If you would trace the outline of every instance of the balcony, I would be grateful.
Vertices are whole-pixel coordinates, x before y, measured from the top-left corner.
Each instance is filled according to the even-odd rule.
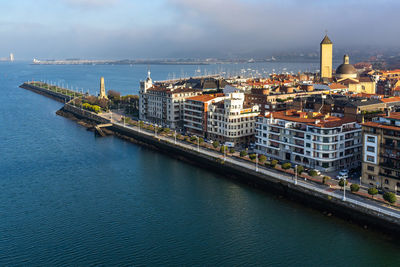
[[[380,153],[381,157],[393,159],[398,160],[400,160],[400,153],[381,153],[381,155]]]
[[[270,131],[276,133],[280,133],[280,129],[279,128],[271,127]]]

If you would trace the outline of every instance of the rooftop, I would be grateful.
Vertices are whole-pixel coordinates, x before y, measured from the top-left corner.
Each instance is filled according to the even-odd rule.
[[[225,95],[222,93],[218,93],[220,94],[208,94],[196,96],[188,98],[187,100],[190,100],[202,102],[207,102],[214,99],[218,97],[222,97]]]
[[[283,111],[273,112],[265,116],[269,118],[272,116],[273,118],[296,122],[304,123],[308,125],[324,128],[331,128],[338,127],[351,122],[356,122],[356,120],[352,118],[343,117],[327,116],[320,113],[310,113],[294,110]]]

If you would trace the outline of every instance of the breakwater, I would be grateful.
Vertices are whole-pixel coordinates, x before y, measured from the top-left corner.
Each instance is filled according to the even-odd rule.
[[[60,102],[64,103],[72,99],[72,97],[68,95],[64,94],[60,92],[55,92],[51,90],[44,88],[28,83],[23,83],[23,84],[19,86],[24,89],[29,90],[34,92],[45,96]]]
[[[236,179],[270,191],[276,193],[283,195],[288,198],[333,214],[360,224],[393,234],[399,234],[400,224],[398,217],[383,211],[355,201],[342,201],[341,196],[299,181],[296,186],[292,180],[281,175],[263,170],[256,171],[254,168],[250,168],[246,165],[228,158],[225,162],[222,160],[221,156],[216,153],[203,153],[204,149],[198,151],[189,145],[175,144],[173,140],[159,136],[157,137],[150,133],[133,127],[127,127],[119,123],[114,122],[110,128],[116,135],[125,138],[131,138],[137,142],[156,149],[162,152],[184,160],[205,168],[211,169],[224,175],[232,179]],[[65,105],[62,110],[75,116],[80,119],[91,121],[94,123],[106,123],[111,122],[99,115],[70,105]]]

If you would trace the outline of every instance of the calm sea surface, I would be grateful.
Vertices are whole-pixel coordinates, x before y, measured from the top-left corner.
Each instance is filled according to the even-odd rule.
[[[81,126],[55,114],[62,104],[18,87],[24,80],[47,80],[93,92],[98,88],[99,77],[104,75],[107,88],[118,90],[124,94],[137,93],[139,80],[145,78],[147,66],[34,66],[24,63],[0,63],[0,266],[123,266],[186,265],[231,266],[235,265],[314,266],[400,266],[400,245],[396,240],[365,230],[336,218],[327,217],[319,212],[225,178],[201,168],[192,166],[151,150],[112,137],[98,138]],[[157,80],[180,75],[192,75],[200,68],[202,72],[224,71],[233,73],[256,68],[261,72],[281,71],[316,70],[317,64],[268,63],[270,64],[191,66],[151,66],[152,76]]]

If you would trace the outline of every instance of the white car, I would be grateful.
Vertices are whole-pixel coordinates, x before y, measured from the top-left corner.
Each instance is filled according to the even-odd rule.
[[[342,175],[348,176],[349,172],[347,169],[344,169],[339,172],[339,176]]]
[[[347,179],[348,179],[348,175],[346,174],[342,174],[342,176],[339,172],[339,176],[338,174],[336,178],[339,180],[344,179],[342,180]]]

